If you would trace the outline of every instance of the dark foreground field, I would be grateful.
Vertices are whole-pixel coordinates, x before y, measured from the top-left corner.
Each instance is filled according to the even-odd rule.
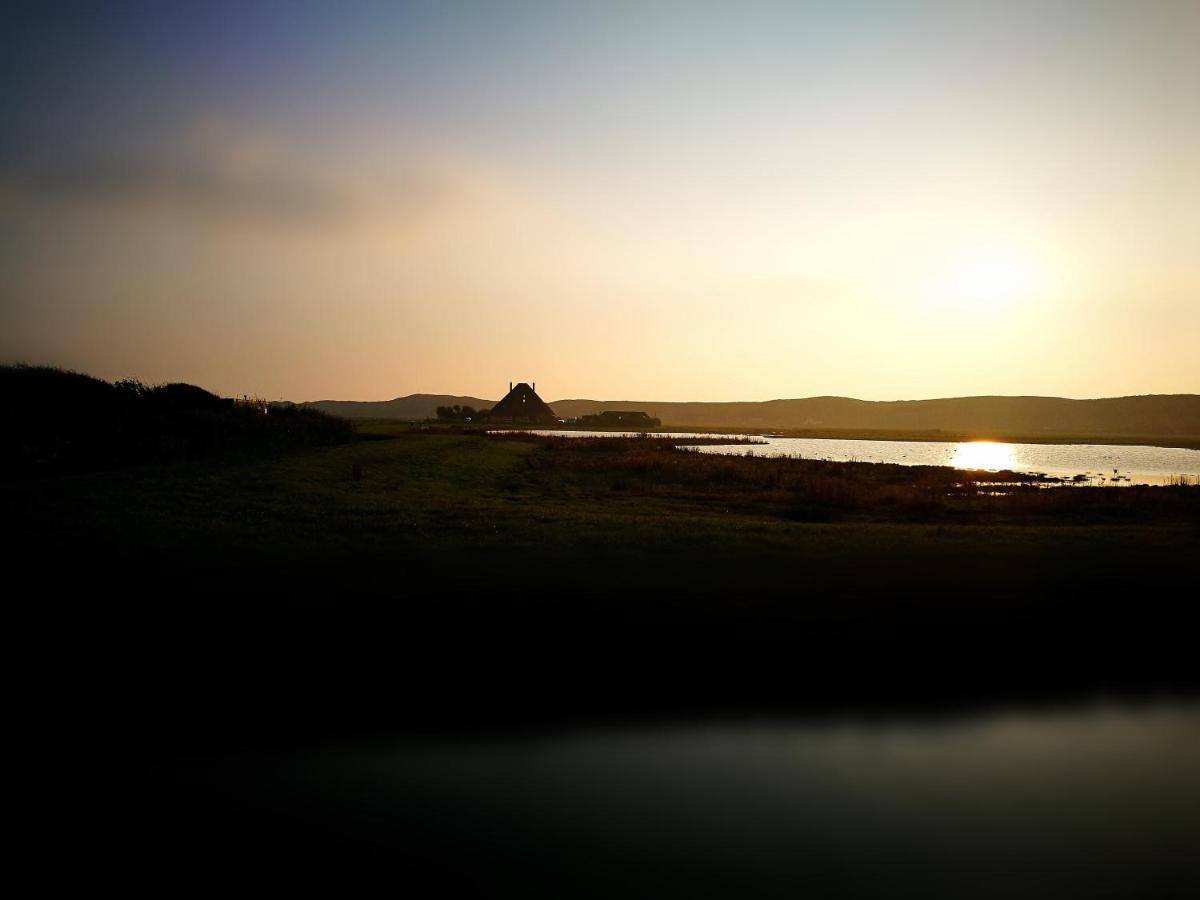
[[[1200,557],[1200,488],[1016,488],[943,470],[702,456],[652,440],[613,442],[484,435],[366,423],[346,444],[8,478],[1,484],[9,571],[26,585],[10,605],[39,662],[30,678],[56,700],[35,706],[60,765],[96,790],[82,821],[100,833],[116,808],[136,822],[118,841],[139,851],[139,871],[169,879],[215,877],[237,865],[319,875],[390,866],[416,895],[519,884],[526,893],[558,894],[553,878],[531,887],[529,873],[568,865],[532,856],[555,826],[543,821],[506,851],[503,834],[465,850],[429,836],[456,834],[443,806],[419,807],[397,820],[367,807],[298,798],[294,781],[248,776],[227,760],[241,753],[278,776],[306,748],[397,740],[476,746],[571,733],[754,722],[947,721],[1008,709],[1061,709],[1097,701],[1191,703],[1200,685],[1194,650],[1195,560]],[[521,774],[507,773],[506,789],[522,795]],[[595,861],[575,845],[572,867]],[[361,777],[388,779],[367,765]]]

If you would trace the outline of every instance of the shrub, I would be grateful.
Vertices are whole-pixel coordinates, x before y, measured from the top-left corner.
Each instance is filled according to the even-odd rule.
[[[0,449],[5,478],[153,461],[165,461],[341,442],[351,437],[350,423],[313,409],[257,400],[236,401],[218,396],[193,385],[179,383],[150,386],[129,378],[114,383],[52,367],[0,366],[0,395],[9,436]]]

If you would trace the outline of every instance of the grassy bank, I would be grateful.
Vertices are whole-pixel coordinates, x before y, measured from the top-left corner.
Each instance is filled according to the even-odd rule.
[[[344,877],[384,847],[389,878],[397,856],[428,862],[421,849],[377,817],[375,781],[358,798],[275,789],[269,775],[239,785],[222,760],[291,760],[308,786],[314,750],[436,739],[499,748],[511,737],[601,729],[778,721],[924,719],[1115,698],[1121,702],[1200,697],[1194,650],[1194,598],[1185,587],[1200,556],[1199,488],[995,488],[994,476],[877,466],[713,456],[675,449],[670,441],[539,438],[365,424],[346,442],[0,479],[0,535],[10,573],[9,626],[19,650],[15,700],[40,759],[56,774],[42,796],[48,819],[81,808],[111,833],[111,809],[131,810],[139,825],[113,842],[138,848],[171,876],[236,860],[311,859]],[[364,844],[344,844],[348,809],[366,823]],[[416,806],[408,819],[419,836],[442,808]],[[449,867],[460,864],[457,838],[441,846]],[[524,781],[497,790],[525,792]]]
[[[508,435],[504,438],[536,443],[527,465],[538,471],[540,483],[569,492],[590,490],[592,498],[603,491],[627,494],[649,502],[715,506],[742,514],[766,514],[795,519],[877,521],[1035,521],[1068,518],[1083,522],[1181,520],[1200,521],[1200,493],[1185,485],[1162,490],[1138,485],[1126,493],[1091,486],[1068,490],[1043,490],[1046,477],[1014,472],[961,471],[944,467],[705,454],[680,451],[674,439],[642,438],[585,439]]]
[[[795,522],[859,525],[950,526],[1009,527],[1035,534],[1037,528],[1056,524],[1100,528],[1128,523],[1191,530],[1200,520],[1200,487],[1041,488],[1038,477],[1013,473],[963,472],[947,468],[700,454],[678,449],[670,439],[581,439],[415,429],[393,423],[363,423],[353,442],[242,459],[130,466],[104,472],[5,483],[9,526],[25,541],[63,547],[100,546],[114,534],[130,546],[196,554],[329,554],[338,550],[393,555],[396,567],[418,569],[422,555],[478,552],[484,548],[586,546],[605,540],[635,548],[652,536],[652,546],[688,551],[696,540],[734,546],[748,530],[765,543],[789,546]]]
[[[993,475],[902,467],[712,456],[682,451],[656,439],[617,441],[487,435],[366,423],[349,443],[241,457],[140,465],[3,482],[3,541],[40,587],[21,614],[52,618],[57,653],[78,662],[106,649],[90,676],[128,675],[131,689],[110,694],[155,704],[154,735],[250,735],[273,731],[559,721],[588,716],[891,704],[985,703],[1111,690],[1184,689],[1200,680],[1186,648],[1194,601],[1176,586],[1200,551],[1199,488],[995,488]]]

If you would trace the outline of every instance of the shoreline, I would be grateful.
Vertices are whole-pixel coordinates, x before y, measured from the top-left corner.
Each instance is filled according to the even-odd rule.
[[[973,441],[990,441],[1019,444],[1140,446],[1180,449],[1200,450],[1200,435],[1123,434],[1075,433],[1036,434],[1011,432],[975,431],[836,429],[760,429],[669,424],[645,433],[653,435],[679,433],[717,435],[743,435],[751,437],[911,442],[959,443]],[[539,425],[538,430],[602,434],[606,430],[571,427]],[[529,430],[529,427],[499,426],[490,426],[489,430]]]

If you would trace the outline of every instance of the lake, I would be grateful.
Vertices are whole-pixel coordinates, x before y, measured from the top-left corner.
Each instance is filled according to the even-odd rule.
[[[309,846],[357,847],[387,861],[401,886],[417,866],[436,872],[441,889],[481,884],[489,895],[518,885],[526,896],[847,896],[1198,896],[1200,881],[1200,707],[1178,704],[1140,707],[1093,706],[1054,712],[1011,712],[932,722],[908,721],[697,725],[452,741],[376,741],[317,747],[302,752],[249,754],[183,763],[158,770],[158,782],[181,814],[196,803],[224,808],[254,835],[301,823]]]
[[[1134,445],[1005,443],[990,441],[944,442],[772,437],[748,433],[739,435],[702,435],[708,437],[746,438],[764,442],[753,446],[733,444],[696,447],[697,452],[775,457],[796,456],[812,459],[941,466],[995,471],[1006,470],[1067,478],[1083,475],[1090,484],[1164,484],[1181,476],[1200,481],[1200,450]],[[631,432],[589,432],[545,430],[532,433],[576,437],[601,436],[636,436]],[[655,432],[654,436],[687,438],[697,434]]]

